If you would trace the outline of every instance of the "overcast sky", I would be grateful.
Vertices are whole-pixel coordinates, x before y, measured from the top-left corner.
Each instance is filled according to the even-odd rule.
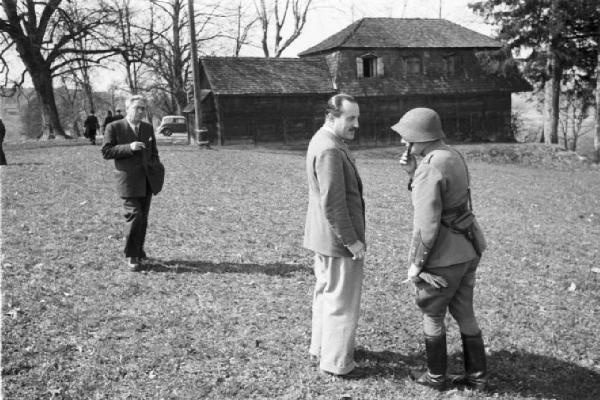
[[[296,57],[298,53],[311,47],[355,21],[364,17],[425,18],[438,18],[440,11],[440,0],[313,0],[315,6],[310,12],[303,32],[295,42],[282,55],[286,57]],[[459,24],[483,34],[493,35],[493,28],[485,24],[482,18],[472,13],[467,4],[474,0],[441,0],[441,17]],[[121,68],[111,72],[101,72],[92,75],[94,90],[104,90],[115,81],[124,81],[124,75]],[[254,48],[247,47],[242,50],[241,56],[262,56],[262,50]],[[22,70],[23,66],[18,59],[12,62],[13,66],[12,70]],[[239,0],[222,0],[221,4],[236,6]],[[255,0],[242,0],[252,7]],[[227,49],[222,55],[231,55],[231,49]],[[199,0],[194,1],[199,4]]]

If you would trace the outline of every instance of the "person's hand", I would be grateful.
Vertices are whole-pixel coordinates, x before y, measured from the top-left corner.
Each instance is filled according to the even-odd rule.
[[[135,141],[137,142],[132,142],[130,143],[130,147],[132,151],[138,151],[144,149],[145,149],[145,145],[143,142]]]
[[[353,244],[346,246],[353,255],[352,259],[355,260],[361,259],[364,257],[365,253],[365,245],[359,240],[358,240]]]
[[[407,274],[407,279],[403,282],[409,282],[413,283],[413,285],[420,281],[424,281],[435,288],[447,287],[447,281],[443,277],[423,271],[416,264],[412,263],[409,268]]]
[[[427,283],[437,289],[444,287],[444,288],[448,286],[447,281],[443,277],[423,271],[419,275],[420,278]]]
[[[407,152],[404,152],[400,158],[399,162],[402,168],[406,171],[408,175],[413,176],[417,167],[417,164],[416,159],[413,155],[407,156]]]
[[[407,280],[405,281],[409,281],[415,283],[420,281],[421,279],[419,276],[420,272],[421,274],[421,270],[416,264],[412,263],[411,264],[407,272]]]

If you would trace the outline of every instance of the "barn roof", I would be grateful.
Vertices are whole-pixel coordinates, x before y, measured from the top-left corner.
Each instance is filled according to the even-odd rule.
[[[531,85],[519,75],[503,77],[491,74],[482,74],[482,75],[469,78],[459,77],[453,78],[443,77],[437,78],[425,77],[417,78],[413,77],[401,78],[380,78],[353,80],[341,80],[337,82],[339,91],[358,97],[383,96],[424,95],[445,95],[494,92],[520,92],[532,90]]]
[[[501,43],[491,38],[444,19],[398,18],[364,18],[353,23],[337,33],[329,37],[318,44],[300,53],[300,56],[314,55],[340,48],[501,48]]]
[[[201,57],[200,62],[210,85],[210,89],[217,95],[252,94],[270,94],[274,95],[301,94],[327,94],[335,92],[327,64],[324,58],[320,57],[310,58],[268,58],[238,57]]]

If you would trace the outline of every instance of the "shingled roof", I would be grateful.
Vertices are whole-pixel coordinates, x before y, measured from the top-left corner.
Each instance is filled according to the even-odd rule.
[[[491,38],[444,19],[426,19],[416,18],[412,19],[394,18],[364,18],[355,22],[316,45],[300,53],[299,56],[315,55],[335,49],[344,48],[483,48],[488,49],[502,47],[501,43]]]
[[[400,78],[394,78],[350,80],[339,80],[338,85],[339,91],[358,97],[369,96],[435,95],[461,94],[493,92],[522,92],[531,90],[531,85],[519,76],[502,77],[490,74],[467,78],[449,78],[445,77],[435,78],[417,78],[413,77],[404,79]]]
[[[293,58],[212,57],[202,57],[200,61],[209,82],[211,90],[218,95],[242,95],[265,94],[283,95],[296,94],[324,94],[335,93],[327,64],[324,58],[320,57],[299,59]]]

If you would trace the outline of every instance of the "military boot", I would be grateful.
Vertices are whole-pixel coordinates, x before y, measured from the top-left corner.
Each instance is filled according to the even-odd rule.
[[[438,336],[425,336],[425,340],[427,361],[427,371],[423,373],[417,378],[411,377],[419,384],[430,387],[439,391],[447,390],[447,379],[446,375],[447,361],[446,336],[445,334]]]
[[[463,346],[465,373],[464,375],[459,375],[452,378],[452,384],[462,385],[475,390],[484,391],[487,386],[487,370],[485,350],[481,332],[478,334],[473,336],[469,336],[461,333],[461,335]]]

